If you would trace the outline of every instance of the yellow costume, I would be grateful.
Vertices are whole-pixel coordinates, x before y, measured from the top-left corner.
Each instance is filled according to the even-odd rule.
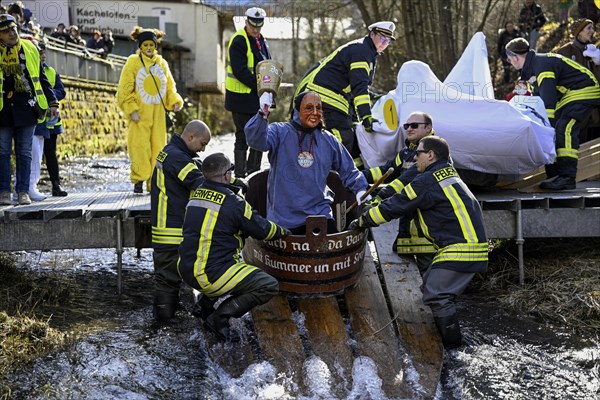
[[[176,87],[167,62],[155,52],[152,57],[140,54],[139,50],[129,57],[121,73],[117,95],[117,102],[119,107],[129,119],[129,128],[127,142],[131,166],[130,178],[133,183],[149,181],[151,177],[157,156],[167,143],[165,107],[171,111],[176,104],[180,109],[183,104],[183,99],[177,92]],[[139,113],[139,121],[135,122],[130,116],[135,112]]]

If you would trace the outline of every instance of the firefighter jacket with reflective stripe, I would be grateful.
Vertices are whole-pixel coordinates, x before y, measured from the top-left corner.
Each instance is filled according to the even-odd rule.
[[[210,297],[220,296],[230,291],[249,274],[256,270],[256,267],[244,263],[240,255],[243,247],[245,238],[250,236],[260,240],[270,240],[279,238],[285,234],[284,229],[262,217],[240,196],[233,191],[238,189],[230,185],[207,181],[194,191],[188,204],[183,227],[183,241],[179,249],[180,256],[178,266],[179,273],[184,281]]]
[[[322,102],[338,110],[348,116],[351,96],[360,121],[371,115],[370,99],[368,89],[372,82],[376,66],[376,61],[378,54],[371,38],[367,35],[366,37],[352,41],[338,48],[308,72],[301,82],[296,94],[306,90],[316,91],[321,97]]]
[[[230,40],[228,48],[225,105],[226,110],[233,112],[253,114],[259,109],[259,100],[257,95],[256,66],[260,61],[271,58],[266,39],[261,35],[257,38],[249,37],[243,27],[235,33]]]
[[[183,237],[182,230],[186,206],[189,200],[191,192],[205,181],[197,162],[193,158],[197,154],[188,149],[183,139],[178,135],[173,135],[170,141],[159,154],[157,158],[151,181],[151,208],[152,242],[153,248],[157,251],[172,251],[177,249]]]
[[[534,94],[539,95],[544,102],[548,116],[552,123],[555,116],[555,111],[567,104],[576,101],[596,102],[600,97],[600,88],[597,80],[591,71],[569,58],[554,53],[542,54],[537,54],[531,49],[526,57],[521,73],[521,78],[526,80],[534,86]]]
[[[401,216],[416,213],[415,218],[426,237],[434,244],[436,251],[431,268],[443,268],[463,272],[486,272],[488,260],[488,246],[481,209],[476,199],[461,179],[455,169],[446,161],[437,161],[432,164],[422,173],[418,175],[399,193],[366,212],[362,217],[368,227],[379,225]]]

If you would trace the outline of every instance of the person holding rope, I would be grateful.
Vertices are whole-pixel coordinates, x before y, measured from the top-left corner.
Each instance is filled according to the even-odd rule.
[[[128,151],[131,162],[130,178],[134,186],[134,193],[143,193],[143,183],[146,182],[147,191],[150,191],[150,181],[156,158],[167,142],[167,118],[166,111],[170,110],[177,112],[183,107],[183,99],[177,92],[176,85],[169,68],[168,64],[157,52],[159,42],[165,33],[156,29],[144,29],[138,26],[131,33],[131,39],[137,42],[139,50],[128,58],[120,76],[117,94],[117,104],[129,120],[129,128],[127,141]]]
[[[423,276],[423,302],[430,307],[445,348],[455,348],[461,346],[462,338],[455,302],[457,298],[465,289],[476,273],[486,272],[488,263],[488,244],[483,219],[482,211],[477,200],[450,163],[450,148],[445,140],[435,136],[427,136],[420,140],[414,158],[418,175],[399,193],[364,211],[358,219],[351,222],[349,228],[365,228],[378,226],[399,217],[418,215],[419,226],[437,249],[431,265]]]
[[[268,178],[267,201],[267,218],[291,230],[293,234],[304,234],[306,227],[306,217],[310,215],[325,215],[328,219],[328,233],[333,233],[337,231],[332,209],[334,194],[327,186],[327,178],[330,171],[337,171],[344,186],[354,193],[359,203],[368,186],[366,179],[355,166],[350,155],[343,145],[324,127],[321,97],[313,91],[306,91],[295,96],[291,122],[269,124],[267,120],[272,94],[266,92],[262,94],[260,100],[261,108],[245,127],[247,141],[252,148],[262,151],[269,151],[268,156],[271,167]]]

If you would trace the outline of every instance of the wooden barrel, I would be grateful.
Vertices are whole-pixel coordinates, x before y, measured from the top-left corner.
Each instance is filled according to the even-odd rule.
[[[259,267],[278,279],[281,291],[288,295],[307,296],[326,296],[338,294],[356,283],[362,272],[367,235],[366,231],[356,230],[327,234],[327,218],[323,216],[308,216],[305,235],[292,235],[276,240],[266,242],[248,238],[244,247],[243,254],[245,262]],[[266,212],[266,197],[268,170],[249,176],[248,183],[249,187],[246,199],[252,207],[264,216]],[[328,178],[328,185],[335,194],[333,209],[336,203],[346,201],[348,206],[355,200],[354,195],[342,186],[338,174],[332,173]],[[357,217],[357,211],[353,210],[348,216],[347,221]]]
[[[292,235],[272,241],[261,241],[250,238],[247,240],[243,251],[244,259],[248,263],[259,267],[278,279],[281,291],[288,294],[325,296],[342,293],[345,289],[355,284],[360,276],[363,266],[365,246],[367,239],[366,231],[356,230],[342,232],[334,234],[327,234],[327,219],[323,216],[308,216],[307,221],[306,235]]]

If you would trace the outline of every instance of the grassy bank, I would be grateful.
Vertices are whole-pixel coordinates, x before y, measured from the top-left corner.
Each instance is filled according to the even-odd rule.
[[[472,286],[477,290],[499,293],[497,300],[502,307],[521,313],[526,313],[542,319],[550,323],[564,325],[576,331],[600,331],[600,249],[597,238],[578,238],[558,239],[529,239],[525,241],[524,249],[525,285],[519,285],[518,250],[514,241],[503,241],[497,242],[491,254],[488,272],[474,279]]]

